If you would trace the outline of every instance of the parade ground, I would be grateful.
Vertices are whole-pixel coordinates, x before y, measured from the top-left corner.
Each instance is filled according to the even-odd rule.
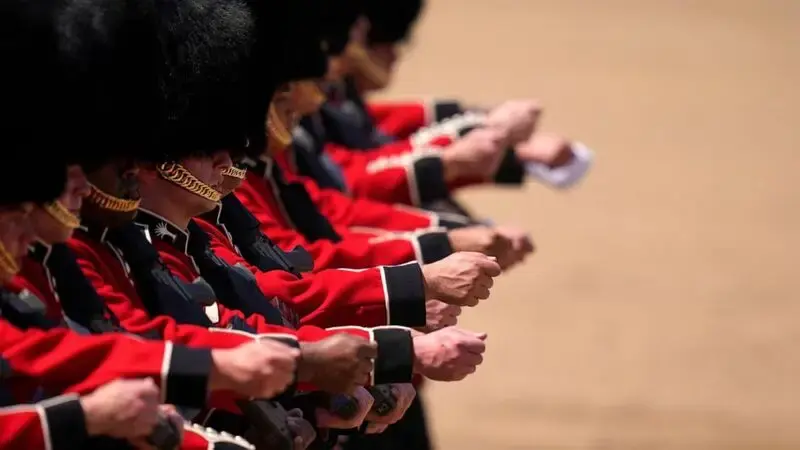
[[[597,161],[586,181],[571,192],[556,192],[531,182],[523,189],[475,188],[458,194],[474,210],[501,223],[516,223],[530,230],[540,250],[529,261],[497,280],[491,299],[463,315],[462,325],[489,333],[487,359],[476,375],[462,383],[429,385],[426,391],[439,448],[447,450],[587,449],[776,450],[800,448],[800,56],[800,2],[789,0],[432,0],[388,96],[396,98],[425,96],[454,97],[481,106],[516,97],[537,97],[546,107],[540,127],[584,142],[596,151]]]

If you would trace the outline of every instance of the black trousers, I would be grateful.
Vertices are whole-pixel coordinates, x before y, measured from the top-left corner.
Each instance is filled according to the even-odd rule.
[[[432,450],[433,446],[429,436],[423,403],[420,395],[418,394],[402,419],[382,433],[375,435],[352,435],[345,445],[345,450]]]

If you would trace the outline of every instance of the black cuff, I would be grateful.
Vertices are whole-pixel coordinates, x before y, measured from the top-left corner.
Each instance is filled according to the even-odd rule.
[[[416,238],[419,244],[423,262],[423,264],[429,264],[440,260],[448,256],[453,253],[453,249],[446,232],[430,232],[419,235]]]
[[[417,190],[417,195],[410,195],[416,206],[422,205],[437,200],[447,198],[449,194],[449,190],[445,179],[443,162],[439,156],[428,156],[416,160],[413,165],[413,169],[415,181],[409,188]]]
[[[517,185],[522,184],[525,176],[525,169],[523,164],[517,157],[514,148],[507,148],[503,159],[494,178],[495,183],[502,184],[513,184]]]
[[[61,398],[56,398],[40,403],[43,407],[47,422],[43,425],[48,429],[43,431],[46,439],[50,440],[50,448],[54,450],[83,448],[89,438],[86,427],[86,419],[78,397],[69,396]]]
[[[373,332],[374,340],[378,346],[378,355],[374,363],[374,376],[371,384],[410,383],[413,377],[414,353],[413,340],[410,331],[397,328],[375,328]]]
[[[463,112],[463,110],[459,103],[454,101],[443,101],[441,102],[436,102],[434,106],[434,122],[438,122],[444,119],[454,116]]]
[[[206,404],[208,383],[213,364],[210,349],[191,348],[180,346],[174,346],[170,358],[170,364],[167,369],[166,378],[162,390],[166,403],[181,406],[195,408],[203,408]]]
[[[438,226],[445,229],[450,230],[467,227],[470,226],[475,225],[474,221],[468,217],[455,214],[438,214],[439,217],[438,222]]]
[[[383,266],[384,282],[384,289],[386,293],[388,309],[387,313],[388,325],[397,325],[410,327],[425,326],[426,322],[425,295],[425,284],[420,264],[415,263],[396,266]]]

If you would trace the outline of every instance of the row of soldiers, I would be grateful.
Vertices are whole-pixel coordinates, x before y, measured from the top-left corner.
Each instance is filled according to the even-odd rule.
[[[535,251],[526,232],[476,218],[451,196],[456,188],[481,183],[522,184],[528,175],[556,187],[568,187],[584,176],[592,153],[580,144],[535,131],[541,109],[535,101],[515,100],[490,109],[467,109],[455,102],[367,103],[366,95],[389,84],[399,53],[422,9],[421,0],[146,0],[132,3],[115,0],[7,0],[0,11],[5,143],[0,181],[0,399],[0,448],[38,449],[108,449],[142,448],[298,450],[309,448],[430,449],[418,390],[423,380],[458,381],[474,373],[483,360],[487,335],[457,327],[458,315],[489,297],[494,278]]]

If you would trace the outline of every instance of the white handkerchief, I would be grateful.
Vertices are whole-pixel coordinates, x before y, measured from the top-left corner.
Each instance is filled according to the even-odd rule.
[[[586,175],[592,164],[594,156],[594,152],[589,148],[580,142],[572,142],[571,148],[574,155],[573,159],[567,164],[563,166],[555,168],[551,168],[543,163],[535,162],[524,163],[527,174],[545,184],[558,189],[566,189],[571,187],[581,180]]]

